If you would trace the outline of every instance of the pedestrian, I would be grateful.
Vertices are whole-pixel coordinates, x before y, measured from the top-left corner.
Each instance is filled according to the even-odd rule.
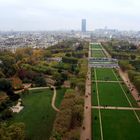
[[[85,126],[81,127],[84,129],[82,130],[85,130]]]

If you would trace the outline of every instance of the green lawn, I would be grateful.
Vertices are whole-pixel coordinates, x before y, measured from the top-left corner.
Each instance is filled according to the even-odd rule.
[[[101,45],[97,44],[92,44],[91,47],[91,53],[92,57],[100,58],[105,57],[106,57],[106,56],[103,51],[104,50],[99,50],[97,49],[102,49]]]
[[[95,109],[93,110],[92,108],[92,125],[91,123],[92,127],[92,140],[101,140],[100,126],[99,119],[99,110]]]
[[[102,121],[101,119],[103,131],[103,140],[140,140],[140,134],[139,132],[140,128],[140,124],[137,119],[133,111],[131,110],[101,110],[101,115]],[[98,88],[98,94],[100,102],[100,105],[105,106],[105,105],[110,106],[131,107],[126,97],[127,96],[131,103],[133,107],[138,107],[137,103],[124,83],[114,82],[98,82],[96,87],[96,82],[92,82],[92,89],[91,87],[92,93],[92,105],[98,105],[97,98],[97,89],[95,88]],[[96,76],[93,68],[92,71],[92,80],[115,81],[122,81],[121,77],[118,75],[116,70],[115,69],[103,68],[97,68],[96,71]],[[92,139],[95,140],[101,140],[101,133],[99,119],[99,110],[97,109],[92,109]],[[102,53],[98,50],[92,50],[92,55],[95,57],[101,57]],[[136,112],[140,119],[140,111],[136,111]],[[94,45],[93,44],[93,47],[94,49]],[[98,46],[95,47],[96,49]]]
[[[103,52],[102,50],[92,50],[92,57],[99,58],[106,57],[106,56]]]
[[[104,140],[139,140],[140,138],[140,132],[139,134],[140,127],[140,123],[138,123],[138,122],[133,112],[134,111],[130,111],[112,110],[101,110],[102,119],[102,123],[103,131]],[[93,110],[92,114],[92,118],[93,122],[92,123],[93,139],[96,140],[101,140],[100,135],[100,128],[99,121],[98,110]],[[97,118],[97,119],[94,118],[98,117]]]
[[[97,98],[96,86],[95,83],[92,83],[92,89],[91,87],[92,97],[92,105],[98,105]]]
[[[96,50],[94,51],[98,50],[102,50],[102,48],[96,48],[92,47],[91,50]]]
[[[128,107],[130,106],[121,88],[120,87],[119,83],[98,83],[98,89],[99,95],[100,105],[117,106],[128,106]],[[91,97],[93,98],[93,103],[97,103],[95,102],[94,101],[94,100],[98,100],[96,99],[95,99],[94,95],[98,93],[93,93],[95,94]],[[98,104],[93,104],[96,105]],[[97,90],[96,88],[95,90]]]
[[[101,45],[99,44],[93,44],[92,43],[91,48],[95,49],[93,48],[98,49],[102,49]]]
[[[122,86],[124,90],[127,95],[127,96],[131,102],[133,107],[138,107],[137,101],[134,99],[131,93],[125,84],[122,85]]]
[[[98,88],[100,103],[100,105],[118,106],[127,106],[129,107],[130,105],[127,100],[125,95],[119,83],[111,83],[99,82],[98,84]],[[113,73],[112,69],[106,68],[102,69],[98,68],[97,70],[96,68],[96,73],[97,77],[96,78],[99,80],[105,80],[118,81]],[[132,96],[128,89],[124,83],[121,83],[122,86],[127,96],[134,107],[138,107],[137,104],[137,103]],[[97,91],[95,82],[92,82],[92,105],[98,105],[97,100]],[[92,70],[92,79],[95,80],[95,75],[94,70]],[[119,76],[118,77],[118,73],[117,76],[120,81],[121,80]]]
[[[66,89],[67,88],[62,88],[61,90],[57,90],[57,92],[55,104],[58,109],[60,105],[65,93]]]
[[[114,69],[106,68],[97,68],[96,71],[97,76],[97,80],[101,80],[112,81],[117,81],[116,77],[114,75],[112,70]]]
[[[24,109],[18,114],[15,114],[13,118],[10,123],[15,122],[24,122],[26,126],[26,133],[27,139],[36,140],[48,140],[52,131],[53,124],[55,117],[56,113],[51,106],[51,102],[53,94],[53,93],[54,92],[49,89],[44,89],[42,90],[33,90],[27,95],[25,95],[22,97],[24,105],[25,105]],[[59,89],[57,93],[56,106],[59,106],[64,95],[65,90],[63,89],[60,90]]]

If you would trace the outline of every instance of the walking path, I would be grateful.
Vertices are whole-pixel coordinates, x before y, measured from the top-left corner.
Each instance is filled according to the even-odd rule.
[[[81,130],[80,140],[91,140],[91,70],[89,66],[88,69],[88,70],[86,82],[85,96],[84,111],[84,117],[83,124]],[[91,56],[90,47],[89,48],[89,57]]]
[[[140,110],[140,108],[136,108],[128,107],[121,107],[107,106],[92,106],[92,109],[101,109],[114,110]]]
[[[101,83],[99,82],[103,83],[101,82],[110,83],[123,83],[123,81],[109,81],[99,80],[95,81],[97,80],[92,80],[92,82],[96,82]]]
[[[45,89],[49,89],[51,87],[36,87],[34,88],[30,88],[27,90],[32,90]]]
[[[35,87],[33,88],[28,88],[26,89],[31,90],[44,89],[49,89],[51,87]],[[17,93],[15,94],[23,92],[25,89],[21,89],[23,90],[14,91],[14,93]]]
[[[52,100],[51,104],[53,109],[58,112],[60,112],[60,111],[55,105],[56,94],[57,92],[56,91],[56,87],[54,86],[50,86],[52,87],[54,91]]]

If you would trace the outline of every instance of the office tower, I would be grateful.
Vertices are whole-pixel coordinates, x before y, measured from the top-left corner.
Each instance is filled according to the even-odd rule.
[[[82,32],[86,32],[86,19],[82,19],[82,23],[81,28]]]

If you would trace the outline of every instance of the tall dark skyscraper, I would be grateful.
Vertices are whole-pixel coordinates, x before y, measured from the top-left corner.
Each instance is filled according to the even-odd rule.
[[[81,28],[82,32],[86,32],[86,19],[82,19],[82,21]]]

